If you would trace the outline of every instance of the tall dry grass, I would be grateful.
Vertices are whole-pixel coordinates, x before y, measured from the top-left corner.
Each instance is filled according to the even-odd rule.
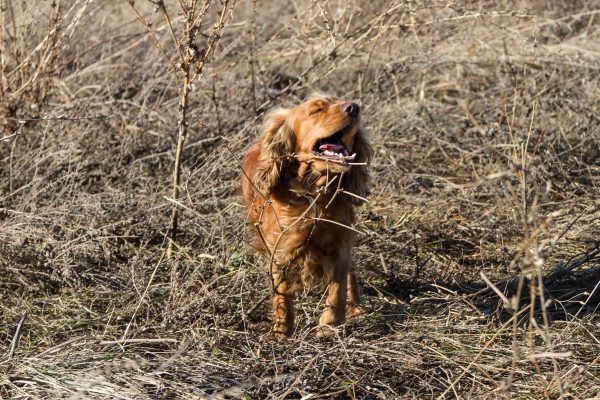
[[[224,25],[214,49],[188,93],[186,139],[181,145],[179,196],[171,194],[181,123],[181,79],[172,32],[185,35],[185,15],[178,14],[179,3],[165,2],[171,27],[159,2],[135,1],[136,14],[127,2],[72,0],[41,3],[0,0],[0,343],[0,398],[594,398],[600,396],[598,313],[600,270],[598,187],[600,183],[599,109],[600,9],[594,1],[375,1],[239,2]],[[314,89],[361,100],[375,150],[373,196],[362,212],[356,259],[370,312],[362,319],[346,325],[334,342],[315,341],[313,324],[322,300],[314,293],[303,293],[298,302],[298,330],[289,341],[271,342],[261,339],[269,324],[267,305],[258,302],[270,290],[262,263],[246,244],[251,240],[238,194],[239,160],[257,132],[262,115],[273,106],[295,104]],[[196,35],[202,55],[225,3],[212,1]],[[172,198],[178,197],[178,232],[172,257],[165,257],[165,242],[172,223]]]

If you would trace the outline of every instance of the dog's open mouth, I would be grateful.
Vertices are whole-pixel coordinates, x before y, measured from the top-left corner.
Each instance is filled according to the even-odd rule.
[[[317,157],[339,162],[352,161],[356,157],[356,153],[350,155],[348,150],[344,145],[341,140],[344,135],[344,131],[341,130],[328,137],[318,140],[313,147],[313,153]]]

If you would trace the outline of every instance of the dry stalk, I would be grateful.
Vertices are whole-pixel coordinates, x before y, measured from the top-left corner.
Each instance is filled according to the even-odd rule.
[[[24,323],[27,316],[27,312],[23,312],[15,330],[8,355],[9,360],[13,357],[16,350],[17,349],[22,332],[22,328],[23,324]]]
[[[7,12],[7,8],[12,10],[11,0],[6,0],[6,6],[4,2],[0,3],[0,98],[6,98],[6,89],[7,85],[5,75],[6,64],[4,52],[4,45],[5,41],[4,36],[4,32],[6,25],[6,20],[5,13]],[[15,25],[13,21],[13,30]]]
[[[125,341],[129,332],[130,328],[134,321],[138,311],[148,295],[150,288],[154,281],[154,279],[159,267],[160,266],[165,255],[165,253],[163,253],[158,261],[156,262],[152,272],[145,289],[143,293],[142,293],[130,319],[125,329],[121,338],[121,341]]]
[[[162,1],[157,4],[163,13],[178,55],[178,69],[177,78],[180,83],[177,128],[177,142],[175,154],[175,161],[173,171],[173,184],[171,197],[176,203],[179,199],[181,182],[181,167],[183,156],[183,150],[188,132],[189,121],[189,98],[194,82],[201,77],[203,68],[209,57],[214,54],[214,49],[221,37],[221,33],[237,2],[224,1],[217,21],[213,26],[212,32],[207,40],[204,51],[200,51],[196,42],[196,38],[202,23],[211,4],[211,0],[205,0],[200,6],[197,0],[181,1],[179,6],[185,25],[179,39],[165,5]],[[168,239],[166,257],[170,258],[173,252],[173,248],[177,235],[180,210],[175,203],[172,208],[170,227],[167,235]],[[133,1],[128,2],[134,10],[136,16],[149,29],[150,25],[135,8]],[[158,39],[154,38],[155,42],[159,43]]]
[[[113,118],[113,115],[95,115],[85,116],[73,117],[62,115],[56,116],[43,116],[35,118],[17,118],[0,116],[0,120],[8,120],[17,122],[21,124],[28,122],[51,121],[79,121],[94,120],[98,121],[107,120]]]
[[[217,77],[215,66],[213,65],[211,72],[212,86],[212,94],[211,99],[213,103],[215,112],[215,116],[217,124],[217,134],[220,138],[223,134],[222,129],[222,124],[220,111],[220,107],[217,95],[217,89],[216,85]]]
[[[257,115],[256,90],[255,63],[256,65],[256,4],[257,0],[252,0],[252,12],[250,28],[251,45],[250,46],[250,57],[249,61],[251,80],[252,104],[253,116],[256,117]]]
[[[336,36],[333,31],[330,25],[329,21],[327,17],[327,13],[322,7],[319,3],[318,0],[313,0],[313,2],[318,8],[324,24],[325,24],[327,32],[329,35],[332,43],[332,47],[335,48],[336,46]]]
[[[152,25],[138,10],[135,6],[135,0],[128,0],[128,3],[134,13],[136,17],[146,28],[148,32],[152,35],[152,39],[156,47],[160,50],[164,57],[168,62],[176,79],[176,81],[179,85],[179,77],[178,70],[175,64],[160,41],[156,33],[161,30],[161,28],[153,30]],[[170,19],[166,18],[167,19],[167,23],[170,29],[172,40],[173,38],[173,44],[177,49],[180,59],[181,57],[180,51],[178,43],[176,39],[173,35],[173,31],[172,27],[170,23]]]

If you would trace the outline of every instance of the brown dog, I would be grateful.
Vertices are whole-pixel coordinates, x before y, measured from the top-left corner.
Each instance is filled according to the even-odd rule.
[[[360,313],[360,292],[352,264],[352,249],[355,238],[353,227],[356,221],[353,207],[363,202],[365,196],[369,191],[370,178],[366,167],[372,157],[372,149],[361,123],[360,108],[357,103],[325,96],[315,96],[293,109],[275,109],[266,118],[261,137],[248,151],[244,159],[242,179],[242,190],[245,203],[249,211],[249,219],[257,235],[256,248],[270,259],[267,264],[270,273],[273,292],[273,322],[272,333],[276,336],[289,336],[294,330],[293,300],[295,291],[302,287],[322,283],[328,284],[326,308],[319,320],[319,335],[332,333],[331,327],[343,323],[346,318]]]

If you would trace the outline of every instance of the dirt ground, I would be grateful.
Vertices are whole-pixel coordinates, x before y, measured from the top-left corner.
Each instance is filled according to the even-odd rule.
[[[204,15],[192,47],[207,58],[190,89],[182,163],[178,234],[172,258],[165,254],[173,202],[172,189],[183,77],[178,52],[185,43],[185,24],[179,1],[152,1],[56,0],[52,2],[0,1],[0,399],[259,399],[274,398],[405,399],[444,398],[600,399],[600,3],[595,0],[360,1],[356,0],[213,1]],[[359,239],[354,258],[369,313],[344,325],[332,342],[315,339],[315,322],[323,305],[319,289],[301,293],[297,302],[297,331],[289,340],[268,341],[270,289],[262,258],[255,254],[239,192],[240,163],[246,148],[258,137],[263,114],[274,107],[295,105],[314,90],[360,101],[375,153],[372,165],[373,194],[359,212]],[[228,10],[219,36],[212,33],[224,7]]]

